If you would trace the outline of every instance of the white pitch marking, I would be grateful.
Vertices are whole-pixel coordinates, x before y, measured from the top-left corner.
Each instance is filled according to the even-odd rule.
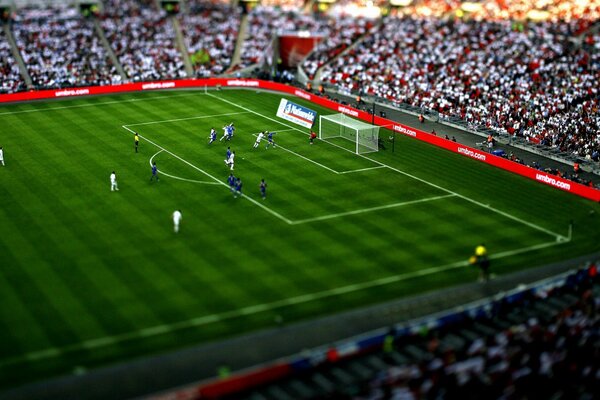
[[[216,182],[199,181],[197,180],[189,179],[176,176],[169,174],[165,172],[161,169],[157,169],[162,175],[178,180],[194,183],[210,185],[220,185],[220,183]],[[152,166],[152,162],[155,156],[156,156],[162,152],[164,150],[160,150],[151,157],[149,161],[150,166]]]
[[[409,201],[402,202],[362,209],[351,211],[332,214],[301,220],[292,221],[294,225],[326,220],[347,216],[360,214],[370,212],[386,209],[399,207],[426,202],[438,200],[447,198],[456,196],[452,194],[445,195]]]
[[[294,155],[303,159],[318,166],[336,174],[339,174],[339,172],[318,162],[301,155],[278,144],[276,144],[276,148],[279,148]],[[253,136],[258,136],[255,134],[253,134]]]
[[[354,170],[350,170],[338,172],[338,174],[347,174],[361,172],[379,169],[386,168],[385,166],[374,166],[376,167],[371,167],[358,169]]]
[[[549,230],[531,222],[522,219],[506,212],[497,209],[473,199],[413,175],[388,165],[380,161],[373,159],[361,154],[357,154],[324,139],[324,142],[352,153],[360,157],[409,177],[450,194],[452,194],[462,199],[489,210],[504,216],[515,221],[552,236],[557,240],[563,240],[567,239],[565,236]],[[293,129],[298,131],[306,135],[306,133],[297,128],[252,110],[228,100],[219,97],[209,93],[205,94],[249,112]]]
[[[123,125],[127,127],[146,125],[165,123],[197,119],[202,119],[216,117],[235,115],[244,114],[249,112],[239,112],[235,113],[228,113],[211,115],[201,116],[190,117],[174,119],[166,120],[161,120],[146,122]]]
[[[370,281],[348,285],[310,294],[301,295],[268,303],[254,305],[217,314],[208,315],[170,324],[165,324],[146,328],[136,331],[94,339],[61,347],[53,347],[0,360],[0,367],[19,364],[28,361],[36,361],[54,358],[71,351],[76,351],[84,349],[92,349],[132,340],[170,333],[184,329],[202,326],[217,322],[268,311],[292,305],[301,304],[334,296],[386,285],[403,281],[422,276],[435,274],[445,271],[468,266],[467,261],[458,261],[446,265],[427,268],[396,275],[381,278]],[[548,242],[498,253],[489,258],[497,259],[527,252],[560,245],[566,242]]]
[[[223,186],[228,187],[228,186],[225,182],[221,182],[220,180],[209,173],[191,163],[172,152],[143,136],[138,134],[142,138],[153,145],[174,157],[207,176],[215,181],[219,183]],[[246,199],[264,210],[274,216],[288,224],[292,224],[292,221],[255,200],[252,198],[242,193],[242,197]],[[124,125],[122,127],[132,133],[136,133],[128,127]]]
[[[0,115],[7,115],[16,114],[37,112],[52,111],[57,110],[74,108],[95,107],[101,105],[117,104],[121,103],[136,102],[165,99],[165,98],[169,99],[175,97],[182,97],[197,96],[197,93],[189,93],[191,94],[186,94],[166,96],[158,96],[149,98],[139,99],[118,100],[106,102],[91,104],[74,105],[70,106],[56,107],[43,109],[25,110],[15,111],[0,113]],[[70,97],[69,100],[75,100],[78,96]],[[67,100],[67,97],[62,99]]]

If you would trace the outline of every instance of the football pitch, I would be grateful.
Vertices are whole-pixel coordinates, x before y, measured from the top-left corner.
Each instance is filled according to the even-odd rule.
[[[309,144],[308,131],[275,116],[281,95],[247,90],[153,92],[0,106],[0,146],[4,147],[6,166],[0,168],[0,389],[275,326],[275,319],[288,323],[475,280],[479,272],[465,262],[477,244],[484,242],[492,256],[492,272],[498,275],[598,251],[600,205],[403,136],[396,136],[395,148],[364,155],[354,155],[352,142],[338,138]],[[234,174],[243,180],[243,196],[234,198],[226,182],[230,171],[224,162],[227,146],[237,153]],[[207,144],[211,126],[222,136],[222,127],[232,121],[236,128],[234,139]],[[266,141],[254,149],[255,135],[264,130],[275,131],[276,148],[265,149]],[[181,231],[175,235],[170,214],[178,208],[183,212]],[[333,112],[292,97],[288,98],[326,115]],[[115,170],[120,191],[110,192],[109,174]],[[150,182],[152,161],[158,165],[160,182]],[[258,186],[262,178],[267,182],[267,199],[262,199]],[[133,131],[141,136],[139,152],[134,152]],[[387,140],[391,133],[382,129],[379,135]]]

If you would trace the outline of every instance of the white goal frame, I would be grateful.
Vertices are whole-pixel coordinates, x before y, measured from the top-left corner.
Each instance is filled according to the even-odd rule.
[[[340,137],[344,139],[349,140],[355,143],[355,154],[362,154],[379,151],[378,141],[379,143],[379,126],[369,124],[350,117],[342,113],[328,115],[321,115],[319,121],[319,139],[324,140],[336,137]]]

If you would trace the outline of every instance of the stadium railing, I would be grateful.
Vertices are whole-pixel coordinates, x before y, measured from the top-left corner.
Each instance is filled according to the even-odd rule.
[[[335,111],[389,129],[395,133],[402,134],[508,171],[585,198],[595,201],[600,203],[600,190],[587,186],[519,164],[504,158],[431,134],[371,113],[312,94],[299,88],[279,83],[257,79],[242,79],[212,78],[207,79],[188,79],[147,82],[139,82],[116,85],[85,87],[68,89],[48,90],[15,93],[0,95],[0,103],[71,97],[164,89],[184,89],[217,87],[228,88],[246,88],[267,90],[295,96]]]

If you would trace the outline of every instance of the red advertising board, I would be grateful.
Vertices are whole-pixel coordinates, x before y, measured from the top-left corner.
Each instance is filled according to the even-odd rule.
[[[242,88],[258,88],[293,95],[332,110],[369,122],[373,120],[376,125],[384,126],[394,131],[474,159],[503,169],[594,201],[600,202],[600,190],[580,184],[516,163],[504,158],[439,137],[387,119],[372,115],[366,112],[317,96],[295,87],[273,82],[254,79],[242,79],[213,78],[209,79],[193,79],[130,83],[121,85],[101,86],[24,92],[0,95],[0,103],[5,103],[45,99],[120,93],[151,90],[214,87],[216,86]]]

